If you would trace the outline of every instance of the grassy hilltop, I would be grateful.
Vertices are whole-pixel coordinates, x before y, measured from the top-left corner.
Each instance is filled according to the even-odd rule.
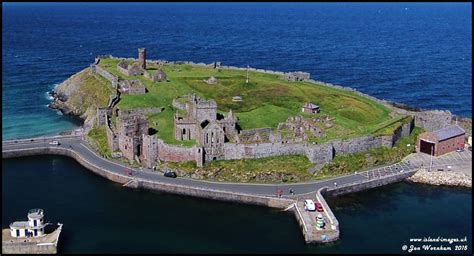
[[[129,109],[147,107],[166,107],[164,112],[148,116],[149,124],[158,131],[156,135],[168,143],[190,145],[196,142],[185,141],[176,141],[173,137],[173,116],[176,111],[171,105],[173,98],[193,93],[207,99],[215,99],[219,112],[224,113],[232,109],[238,118],[238,122],[242,129],[247,129],[268,127],[276,129],[278,123],[283,122],[290,116],[301,115],[305,117],[329,116],[333,125],[329,127],[322,126],[326,134],[324,137],[310,140],[319,143],[338,138],[347,138],[370,134],[391,134],[397,123],[402,122],[403,117],[393,113],[383,105],[354,93],[308,82],[287,82],[277,75],[255,72],[249,72],[249,84],[246,84],[246,71],[208,68],[181,64],[168,64],[163,67],[169,82],[152,82],[142,76],[126,76],[116,70],[118,60],[112,59],[101,59],[99,65],[123,79],[139,79],[143,81],[148,91],[145,95],[122,95],[118,107],[122,109]],[[320,106],[321,113],[314,115],[301,113],[301,107],[306,102],[312,102]],[[217,77],[218,81],[217,85],[209,85],[203,82],[211,76]],[[232,96],[242,96],[242,102],[232,102]],[[157,66],[147,65],[149,72],[156,72]]]

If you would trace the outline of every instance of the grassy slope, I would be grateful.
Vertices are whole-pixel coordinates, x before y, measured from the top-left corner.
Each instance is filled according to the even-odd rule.
[[[113,91],[112,87],[108,81],[102,77],[98,75],[91,75],[87,72],[81,74],[81,85],[78,89],[68,100],[68,104],[77,108],[83,113],[86,112],[87,108],[91,106],[96,107],[103,107],[107,105],[109,98]]]
[[[173,163],[171,162],[166,164],[167,166],[187,172],[192,173],[203,173],[205,178],[209,179],[206,174],[212,174],[211,180],[231,182],[255,182],[262,183],[285,182],[299,182],[311,180],[312,176],[307,170],[313,166],[305,156],[284,156],[270,157],[258,159],[238,160],[227,160],[214,161],[201,168],[196,168],[196,164],[192,162]]]
[[[111,158],[111,153],[108,147],[105,126],[103,126],[99,128],[95,127],[91,129],[87,136],[90,140],[94,142],[95,146],[98,148],[98,152],[103,156],[107,158]]]
[[[389,115],[390,110],[378,103],[351,92],[305,82],[290,83],[281,79],[276,75],[253,72],[249,72],[250,84],[245,83],[246,71],[226,70],[219,70],[202,67],[195,67],[188,65],[166,65],[164,69],[170,82],[153,83],[142,76],[127,77],[117,71],[116,66],[117,60],[103,59],[99,64],[114,74],[126,79],[139,79],[144,82],[149,92],[144,95],[123,95],[118,107],[125,109],[145,107],[165,107],[165,112],[153,115],[149,118],[152,127],[159,131],[157,136],[172,144],[179,144],[190,145],[194,142],[181,142],[173,139],[173,115],[176,110],[171,106],[172,98],[193,92],[205,98],[216,100],[220,112],[226,112],[231,108],[239,119],[240,126],[244,129],[267,127],[276,128],[277,124],[284,121],[290,116],[301,114],[300,109],[303,103],[309,101],[318,104],[321,108],[321,114],[326,114],[334,118],[334,126],[326,129],[326,137],[312,141],[322,142],[337,138],[347,138],[359,136],[379,131],[402,117],[396,116],[392,119]],[[202,81],[211,76],[216,77],[219,82],[215,85],[208,85]],[[232,102],[232,96],[242,96],[243,102]],[[391,125],[383,133],[389,132],[393,130]],[[150,66],[151,70],[157,67]]]

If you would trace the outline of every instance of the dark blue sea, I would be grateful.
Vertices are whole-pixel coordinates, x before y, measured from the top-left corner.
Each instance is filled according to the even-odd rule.
[[[375,97],[427,109],[445,109],[459,116],[472,117],[472,3],[462,3],[172,3],[114,4],[110,3],[2,3],[2,139],[54,134],[77,127],[77,122],[45,107],[50,101],[45,93],[72,75],[86,67],[100,54],[111,54],[115,56],[137,57],[137,48],[146,47],[148,59],[187,60],[209,63],[220,60],[224,65],[245,66],[282,71],[309,71],[313,79],[355,88]],[[52,220],[66,222],[61,252],[347,252],[400,252],[401,247],[411,235],[469,237],[469,249],[472,254],[472,191],[468,190],[401,184],[331,201],[342,227],[341,241],[334,245],[323,247],[305,245],[294,216],[263,208],[214,202],[153,193],[148,191],[132,192],[92,174],[72,160],[60,157],[37,157],[2,161],[2,227],[15,220],[24,218],[29,207],[44,207]],[[23,187],[42,186],[35,195],[23,193]],[[87,240],[94,233],[94,240]]]

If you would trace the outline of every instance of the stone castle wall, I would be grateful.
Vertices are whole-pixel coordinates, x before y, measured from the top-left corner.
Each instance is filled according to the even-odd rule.
[[[178,99],[173,99],[172,104],[172,106],[178,109],[185,110],[187,109],[187,104],[185,103],[180,102]]]
[[[390,136],[378,136],[376,137],[371,135],[344,140],[338,140],[332,141],[322,144],[304,144],[300,143],[296,144],[286,143],[262,143],[246,144],[224,143],[224,160],[247,159],[251,159],[283,155],[305,155],[312,163],[319,164],[330,162],[334,158],[335,154],[349,154],[366,151],[378,147],[386,147],[391,148],[395,142],[403,136],[408,136],[412,128],[412,123],[408,123],[398,127],[397,132]]]
[[[369,135],[369,136],[358,137],[343,141],[341,140],[337,140],[332,142],[333,147],[336,154],[350,154],[358,152],[366,151],[372,148],[381,147],[382,145],[382,136],[377,137]]]
[[[270,143],[250,144],[246,144],[224,143],[224,160],[243,159],[247,159],[260,158],[272,156],[285,155],[305,155],[305,146],[302,144],[288,144]]]
[[[158,139],[154,136],[146,135],[142,135],[142,158],[141,160],[145,167],[147,168],[151,168],[153,167],[158,156]]]
[[[407,123],[403,124],[403,125],[398,127],[394,132],[392,139],[392,145],[402,137],[404,137],[409,136],[414,126],[414,119]]]
[[[452,115],[450,111],[446,111],[435,110],[431,111],[416,112],[414,116],[415,116],[415,125],[424,129],[427,131],[432,131],[436,130],[441,129],[451,124],[452,119]]]
[[[155,108],[157,107],[153,108],[149,108],[131,109],[125,110],[119,109],[118,112],[118,117],[120,118],[125,116],[134,115],[144,115],[154,113],[159,113],[163,111],[165,109],[162,107]]]
[[[158,154],[158,159],[161,161],[179,162],[186,161],[196,161],[199,157],[200,153],[202,159],[202,149],[195,147],[190,148],[173,145],[167,144],[163,140],[158,139],[158,146],[157,150]]]
[[[111,124],[107,124],[106,126],[106,130],[108,147],[112,153],[119,150],[118,138],[109,125]],[[107,122],[109,122],[108,120]]]
[[[93,73],[96,73],[100,75],[109,81],[110,81],[113,87],[113,88],[117,88],[119,79],[118,78],[118,77],[113,75],[103,68],[98,65],[91,65],[91,69]]]
[[[334,152],[332,143],[327,143],[323,144],[315,144],[317,145],[308,144],[305,152],[308,159],[311,163],[318,164],[322,164],[327,163],[333,160],[334,156]]]

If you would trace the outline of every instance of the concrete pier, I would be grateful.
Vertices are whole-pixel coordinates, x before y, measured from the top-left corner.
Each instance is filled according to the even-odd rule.
[[[10,230],[8,229],[2,229],[2,254],[56,254],[60,234],[62,230],[62,224],[59,224],[59,226],[56,230],[51,233],[41,237],[19,238],[11,237]]]

